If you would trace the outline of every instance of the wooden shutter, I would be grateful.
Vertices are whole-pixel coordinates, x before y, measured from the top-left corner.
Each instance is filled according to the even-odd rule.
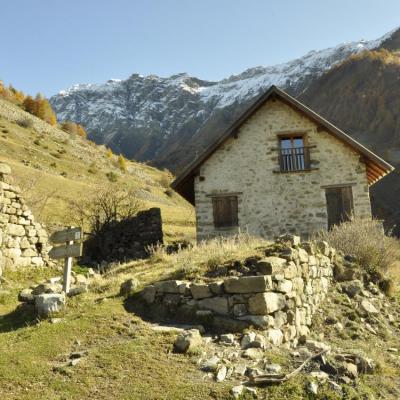
[[[238,225],[238,207],[237,196],[218,196],[212,198],[213,211],[214,227],[232,227]]]
[[[351,186],[347,186],[345,187],[341,187],[327,188],[326,191],[327,208],[328,216],[328,227],[329,229],[333,226],[341,223],[350,219],[354,212],[354,208],[352,190]]]

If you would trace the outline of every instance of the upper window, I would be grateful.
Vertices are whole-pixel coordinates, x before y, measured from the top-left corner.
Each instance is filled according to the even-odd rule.
[[[234,227],[238,225],[238,201],[237,196],[217,196],[212,198],[214,224],[214,226],[218,228],[229,227]]]
[[[279,138],[280,142],[280,152],[279,156],[280,166],[280,170],[283,172],[309,170],[309,148],[305,146],[304,136],[300,135],[288,135]]]

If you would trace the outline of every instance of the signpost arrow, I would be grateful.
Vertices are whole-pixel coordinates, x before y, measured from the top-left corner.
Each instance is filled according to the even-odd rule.
[[[49,256],[54,259],[58,259],[65,258],[64,268],[63,287],[63,291],[68,295],[70,288],[71,274],[72,264],[72,257],[80,257],[82,254],[82,243],[74,243],[74,241],[78,241],[82,240],[83,236],[82,228],[69,227],[68,229],[56,232],[50,237],[50,241],[57,244],[62,243],[66,243],[60,246],[54,247],[49,251]]]

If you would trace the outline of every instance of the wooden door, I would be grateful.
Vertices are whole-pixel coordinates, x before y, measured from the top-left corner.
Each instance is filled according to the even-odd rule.
[[[346,221],[350,220],[354,212],[354,208],[352,190],[352,186],[347,186],[341,187],[326,188],[326,195],[328,218],[328,229],[330,229],[334,226]]]

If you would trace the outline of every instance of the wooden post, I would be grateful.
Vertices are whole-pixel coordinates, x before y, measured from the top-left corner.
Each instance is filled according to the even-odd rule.
[[[71,276],[72,266],[72,257],[66,257],[65,260],[64,267],[63,286],[63,290],[65,294],[68,294],[70,289]],[[71,245],[74,243],[72,240],[66,242],[66,245]],[[69,228],[70,230],[74,227],[70,226]]]

